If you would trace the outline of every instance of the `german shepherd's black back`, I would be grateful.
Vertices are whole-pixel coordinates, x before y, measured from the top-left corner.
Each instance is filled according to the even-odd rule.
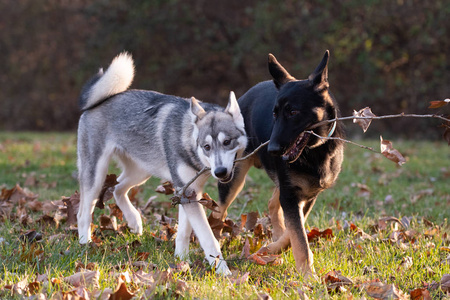
[[[228,184],[219,184],[220,205],[223,219],[226,215],[226,210],[243,186],[246,174],[251,166],[263,167],[276,185],[275,192],[269,202],[269,211],[274,229],[273,234],[274,242],[265,249],[272,253],[278,252],[291,244],[298,271],[307,276],[313,274],[313,258],[308,243],[304,223],[319,193],[330,186],[335,182],[340,171],[343,158],[343,142],[335,139],[322,139],[312,134],[304,133],[312,126],[322,121],[334,119],[338,114],[338,107],[329,89],[328,76],[328,66],[329,52],[327,51],[315,71],[305,80],[298,80],[291,76],[277,61],[273,55],[269,55],[269,70],[274,80],[260,83],[254,86],[238,100],[244,120],[248,141],[246,152],[250,153],[263,143],[270,139],[268,146],[261,149],[249,159],[238,164],[233,181]],[[312,130],[316,134],[323,137],[344,137],[342,125],[338,122],[323,125]]]

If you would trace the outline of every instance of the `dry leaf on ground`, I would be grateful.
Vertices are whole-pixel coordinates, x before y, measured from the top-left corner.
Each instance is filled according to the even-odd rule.
[[[393,284],[385,284],[379,281],[374,281],[367,283],[363,284],[365,290],[368,296],[378,299],[386,300],[389,299],[402,299],[400,300],[406,299],[404,300],[409,299],[408,295],[403,292],[403,291],[399,289]]]

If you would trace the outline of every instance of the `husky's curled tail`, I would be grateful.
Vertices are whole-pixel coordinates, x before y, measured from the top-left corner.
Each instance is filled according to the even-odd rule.
[[[112,96],[127,90],[133,81],[135,71],[132,56],[126,52],[124,52],[116,56],[106,71],[104,73],[102,67],[98,73],[91,78],[83,87],[79,101],[79,106],[82,111],[88,110],[90,108],[94,107],[99,104],[104,100]]]

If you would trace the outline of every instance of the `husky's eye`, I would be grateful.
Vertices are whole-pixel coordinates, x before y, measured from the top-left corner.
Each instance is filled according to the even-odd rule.
[[[206,151],[210,151],[211,148],[209,144],[207,144],[203,146],[204,150]]]
[[[228,140],[224,140],[223,145],[226,146],[230,145],[231,141],[232,140],[226,139]]]

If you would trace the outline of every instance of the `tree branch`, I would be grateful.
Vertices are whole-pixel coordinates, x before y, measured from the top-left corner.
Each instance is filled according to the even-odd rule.
[[[186,192],[189,186],[199,177],[203,174],[211,170],[208,166],[204,166],[200,171],[196,173],[197,174],[183,186],[179,191],[175,191],[175,195],[171,198],[172,200],[172,205],[182,204],[184,203],[182,199],[185,198],[187,199]],[[245,160],[249,158],[258,152],[262,147],[266,146],[269,142],[269,140],[260,145],[252,152],[245,156],[241,158],[236,159],[234,162],[239,162]]]
[[[337,140],[352,144],[361,148],[369,150],[376,153],[381,154],[381,152],[374,149],[374,148],[362,145],[348,140],[337,137],[324,137],[317,134],[312,131],[305,131],[305,133],[308,133],[313,135],[317,137],[321,140]]]
[[[365,146],[342,138],[336,137],[324,137],[317,134],[312,131],[312,129],[319,127],[323,125],[339,121],[360,119],[369,120],[391,119],[394,118],[435,118],[450,122],[450,120],[442,115],[432,114],[421,115],[415,114],[409,114],[401,113],[395,115],[373,116],[362,117],[360,116],[354,116],[344,117],[327,120],[322,121],[313,125],[308,128],[306,132],[313,135],[317,137],[321,140],[337,140],[357,146],[364,149],[369,150],[376,153],[383,154],[382,152],[378,151],[371,147]],[[180,190],[175,192],[175,195],[172,199],[172,205],[175,205],[184,203],[183,198],[188,199],[186,192],[189,186],[200,176],[206,172],[211,170],[210,168],[205,166],[188,182]],[[269,140],[260,145],[253,151],[245,156],[237,159],[233,162],[239,162],[245,160],[249,158],[255,154],[263,147],[267,145],[271,141]]]
[[[335,119],[325,120],[315,124],[309,127],[308,130],[310,130],[321,126],[327,124],[332,123],[336,121],[351,120],[357,119],[374,120],[384,119],[401,118],[407,117],[414,118],[435,118],[450,122],[450,119],[447,118],[442,115],[431,114],[421,115],[415,114],[411,114],[399,113],[401,114],[391,115],[363,117],[354,116],[344,117],[336,117]]]

